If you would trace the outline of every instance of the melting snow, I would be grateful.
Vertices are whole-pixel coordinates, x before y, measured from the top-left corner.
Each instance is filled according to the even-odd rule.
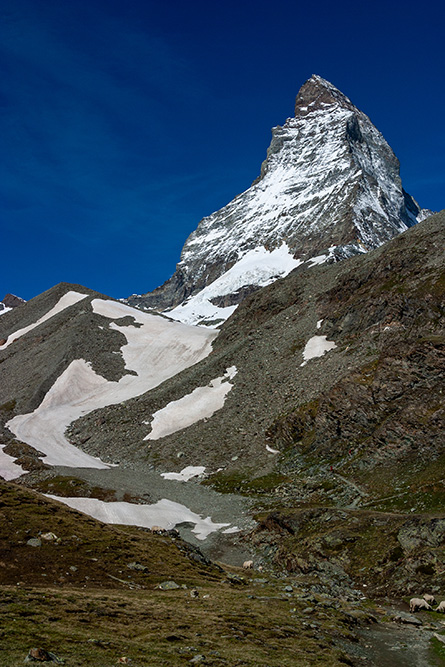
[[[227,395],[233,386],[227,379],[233,379],[236,373],[236,367],[227,368],[225,375],[211,380],[208,386],[197,388],[180,399],[171,402],[153,415],[152,430],[143,440],[155,440],[170,435],[191,425],[202,419],[211,417],[215,412],[223,407]]]
[[[303,354],[304,361],[300,366],[304,366],[308,360],[314,358],[323,356],[324,354],[332,349],[336,348],[335,342],[331,341],[327,341],[327,336],[313,336],[306,344]]]
[[[185,522],[194,523],[195,527],[192,531],[199,540],[204,540],[211,533],[231,525],[227,523],[214,523],[210,517],[203,519],[201,515],[194,513],[185,506],[170,500],[163,499],[152,505],[142,505],[123,502],[107,502],[91,498],[65,498],[48,495],[48,497],[63,503],[74,509],[81,511],[105,523],[127,525],[133,525],[150,528],[156,525],[166,530],[172,529],[178,524]]]
[[[55,306],[43,316],[36,321],[36,322],[9,335],[7,341],[4,345],[0,346],[0,350],[7,348],[11,343],[49,319],[61,311],[87,297],[89,295],[82,294],[74,291],[70,291],[63,295]]]
[[[328,255],[324,254],[323,255],[317,256],[307,260],[312,266],[319,265],[325,263],[328,258]]]

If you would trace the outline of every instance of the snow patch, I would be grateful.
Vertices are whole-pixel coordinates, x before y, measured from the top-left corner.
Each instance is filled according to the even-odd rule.
[[[188,466],[178,473],[161,473],[161,475],[164,479],[169,480],[184,481],[184,482],[188,481],[194,477],[202,475],[205,471],[205,467],[201,466]]]
[[[3,450],[6,445],[0,445],[0,477],[7,481],[17,478],[28,472],[17,464],[15,462],[14,458],[3,452]]]
[[[16,331],[8,336],[7,342],[0,347],[0,350],[6,349],[10,344],[19,338],[60,312],[72,305],[87,297],[88,295],[79,293],[74,291],[69,291],[61,297],[55,306],[43,316],[34,323]]]
[[[169,531],[182,522],[189,522],[195,524],[193,532],[199,540],[205,540],[209,534],[231,525],[227,523],[214,523],[210,517],[204,518],[200,515],[193,512],[185,506],[170,500],[163,499],[152,505],[142,505],[123,502],[107,502],[91,498],[64,498],[51,495],[46,496],[52,499],[61,502],[98,520],[109,524],[134,525],[151,529],[155,525]]]
[[[320,265],[326,262],[329,256],[329,255],[324,254],[312,258],[306,261],[312,265],[313,266]]]
[[[272,448],[268,445],[266,445],[266,450],[271,453],[274,454],[278,454],[281,452],[278,450],[276,450]]]
[[[223,407],[227,395],[234,386],[226,380],[234,378],[238,369],[234,366],[227,369],[224,376],[213,379],[207,386],[197,388],[190,393],[175,401],[171,402],[153,414],[152,430],[143,440],[156,440],[188,427],[202,419],[211,417],[215,412]]]
[[[313,336],[306,344],[303,354],[304,362],[299,366],[304,366],[308,360],[314,358],[323,356],[327,352],[337,347],[334,341],[327,341],[327,336]]]

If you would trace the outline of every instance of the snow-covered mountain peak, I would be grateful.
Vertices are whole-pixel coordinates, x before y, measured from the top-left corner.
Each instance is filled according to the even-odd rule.
[[[250,291],[285,275],[289,269],[288,254],[298,265],[304,263],[309,267],[311,258],[323,256],[331,262],[375,248],[416,223],[422,213],[416,202],[403,190],[399,173],[399,163],[388,143],[366,115],[332,84],[314,74],[301,88],[296,99],[295,116],[272,129],[272,140],[258,177],[249,188],[221,209],[203,219],[186,241],[174,276],[151,294],[128,299],[133,305],[166,309],[175,317],[187,316],[187,322],[209,321],[221,318],[221,307],[228,313]],[[266,260],[272,271],[254,270],[250,261],[256,257],[264,264],[265,255],[283,247],[287,251],[278,255],[286,259],[283,266],[277,265],[274,257]],[[216,294],[217,285],[225,290]],[[228,287],[233,278],[232,294]]]

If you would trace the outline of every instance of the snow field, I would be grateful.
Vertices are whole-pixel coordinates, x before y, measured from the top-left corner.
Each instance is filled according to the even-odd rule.
[[[294,258],[285,242],[280,247],[268,252],[263,245],[248,251],[226,272],[196,295],[165,314],[174,319],[189,324],[196,324],[204,320],[210,320],[227,319],[235,310],[237,306],[218,307],[210,302],[213,298],[235,293],[245,286],[251,285],[266,286],[280,277],[284,277],[303,262]]]
[[[204,540],[213,532],[229,526],[229,523],[214,523],[210,517],[204,518],[200,515],[193,512],[185,506],[170,500],[163,499],[152,505],[142,505],[123,502],[107,502],[91,498],[65,498],[47,495],[51,499],[59,501],[96,519],[109,524],[132,525],[148,528],[158,526],[166,530],[172,529],[177,525],[183,522],[189,522],[195,524],[193,532],[199,540]]]
[[[201,466],[188,466],[178,473],[161,473],[161,477],[167,480],[184,481],[184,482],[188,481],[194,477],[203,475],[205,471],[205,467]]]
[[[126,375],[117,382],[112,382],[95,373],[90,364],[82,359],[74,360],[56,381],[34,412],[17,416],[6,424],[16,437],[46,454],[45,462],[51,465],[78,467],[106,468],[108,465],[71,445],[63,434],[70,423],[93,410],[113,404],[117,404],[146,392],[186,368],[198,362],[210,353],[212,341],[218,333],[209,330],[168,321],[160,317],[140,312],[124,304],[95,298],[92,302],[94,312],[110,319],[118,319],[130,314],[142,327],[118,326],[112,321],[109,326],[123,333],[128,341],[122,348],[122,353],[127,369],[135,371],[138,375]]]

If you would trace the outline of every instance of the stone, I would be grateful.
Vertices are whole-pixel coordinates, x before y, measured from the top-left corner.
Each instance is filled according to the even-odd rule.
[[[407,613],[403,612],[399,612],[396,616],[393,617],[393,621],[404,624],[413,625],[419,627],[423,625],[422,621],[417,617]]]
[[[41,539],[43,539],[47,541],[55,541],[59,538],[52,532],[48,532],[40,535]]]
[[[169,580],[170,581],[166,581],[159,584],[158,588],[162,590],[172,590],[179,589],[180,587],[176,582]]]
[[[64,664],[64,660],[60,659],[53,653],[41,648],[32,648],[29,652],[24,661],[25,662],[53,662],[57,664]]]
[[[148,572],[149,570],[147,566],[145,566],[138,562],[132,562],[128,564],[127,563],[127,568],[136,571]]]
[[[40,539],[38,538],[31,538],[25,543],[29,546],[36,547],[41,547],[42,543]]]

